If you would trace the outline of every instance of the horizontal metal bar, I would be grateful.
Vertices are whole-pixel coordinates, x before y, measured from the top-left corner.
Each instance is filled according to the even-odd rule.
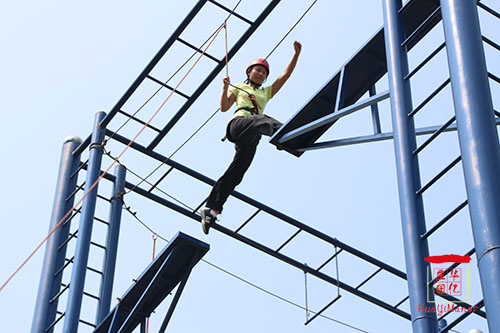
[[[421,234],[421,239],[424,240],[426,239],[436,231],[450,219],[460,211],[468,204],[468,200],[465,200],[451,212],[433,227],[428,231],[422,235]]]
[[[272,249],[232,231],[229,229],[219,224],[215,224],[212,228],[237,240],[263,252],[305,272],[309,273],[335,286],[337,286],[355,295],[409,320],[412,317],[406,312],[395,308],[389,304],[361,291],[357,290],[348,284],[341,282],[326,274],[317,271],[308,266]],[[166,207],[170,208],[192,219],[200,224],[200,215],[196,214],[165,199],[147,191],[136,185],[126,182],[125,187],[140,195],[145,197]],[[104,178],[113,182],[115,177],[107,173]],[[337,246],[342,247],[350,247],[336,239]],[[385,264],[390,269],[397,272],[397,270]],[[405,274],[401,272],[399,274]]]
[[[407,296],[404,298],[393,307],[397,307],[396,308],[398,307],[402,304],[407,300],[409,299],[409,296]]]
[[[53,327],[55,327],[55,326],[65,315],[65,313],[60,313],[62,312],[57,311],[57,315],[58,313],[60,316],[54,320],[54,322],[50,324],[46,330],[44,331],[48,332],[51,332]]]
[[[213,0],[207,0],[211,3],[221,8],[232,15],[251,25],[253,22],[242,16],[238,14],[229,8],[224,6],[217,2]]]
[[[85,321],[81,319],[79,319],[79,322],[92,327],[95,329],[96,327],[96,325],[92,324],[92,323]],[[59,314],[62,316],[58,319],[60,319],[65,316],[65,311],[64,313],[59,311],[57,311],[57,314]],[[46,331],[48,332],[49,330],[47,329]]]
[[[97,217],[94,217],[94,221],[95,220],[108,226],[109,226],[109,222],[106,221]]]
[[[500,46],[494,42],[490,39],[484,36],[482,36],[482,40],[499,51],[500,51]]]
[[[230,193],[236,198],[275,217],[308,233],[315,237],[340,248],[342,248],[348,252],[364,260],[384,269],[389,272],[406,280],[406,274],[403,272],[383,262],[360,251],[342,242],[337,239],[323,233],[299,221],[253,199],[237,191]],[[215,184],[215,180],[209,178],[183,165],[156,152],[147,150],[147,148],[142,146],[136,142],[133,142],[130,147],[168,165],[172,166],[176,169],[200,181],[212,186]],[[114,140],[125,144],[129,144],[130,140],[120,135],[109,130],[106,130],[107,135],[112,135]],[[200,216],[190,212],[195,219],[199,220]],[[169,207],[175,210],[179,206],[175,205]],[[113,175],[105,175],[110,179],[114,179]]]
[[[87,292],[83,292],[83,295],[87,296],[96,300],[99,300],[99,297],[94,295]],[[63,283],[61,283],[61,287],[62,286],[65,288],[69,288],[70,284],[69,282],[67,285]]]
[[[435,20],[440,20],[439,15],[440,17],[440,12],[441,8],[439,5],[434,11],[434,12],[429,15],[420,26],[419,26],[405,39],[401,45],[401,46],[405,47],[409,45],[411,43],[418,37],[420,37],[423,33],[425,34],[424,30],[429,26],[435,23]]]
[[[74,255],[73,257],[69,259],[65,258],[66,263],[63,267],[63,268],[58,271],[55,275],[56,275],[71,263],[75,262],[74,261]],[[91,271],[100,275],[104,274],[100,271],[96,269],[89,266],[87,266],[87,270]]]
[[[319,271],[328,264],[332,260],[343,251],[343,249],[339,249],[341,250],[336,251],[334,255],[333,255],[328,259],[321,265],[317,268],[316,267],[316,271]]]
[[[74,238],[75,238],[76,235],[78,231],[78,228],[74,233],[70,233],[68,237],[58,248],[58,250],[60,250],[65,246],[66,246],[69,241]]]
[[[102,248],[100,249],[106,250],[106,247],[98,243],[91,241],[90,244],[99,248]]]
[[[54,275],[55,277],[59,275],[62,271],[63,272],[66,267],[74,260],[74,255],[73,257],[69,259],[65,258],[65,263]]]
[[[100,124],[101,128],[105,128],[117,113],[137,89],[144,80],[145,78],[154,68],[160,61],[174,43],[177,37],[180,36],[185,29],[194,18],[201,10],[206,3],[207,0],[199,0],[180,24],[165,43],[139,75],[116,104],[101,122]],[[88,141],[87,146],[90,142],[90,136]],[[79,148],[77,148],[78,153]]]
[[[491,73],[488,73],[488,77],[492,79],[498,83],[500,84],[500,78]]]
[[[455,116],[452,117],[452,118],[441,127],[427,140],[414,151],[413,152],[415,155],[419,153],[435,139],[440,134],[447,128],[455,121]]]
[[[465,311],[464,313],[453,322],[449,324],[444,328],[441,330],[439,331],[444,333],[449,331],[474,312],[470,311],[472,312]],[[480,309],[481,308],[484,306],[484,300],[482,300],[475,304],[473,308],[476,307]],[[450,313],[452,312],[447,312]]]
[[[439,173],[427,183],[427,184],[417,191],[416,195],[420,195],[422,194],[429,188],[438,180],[452,168],[461,161],[461,155],[454,160]]]
[[[454,269],[460,265],[460,263],[453,263],[453,264],[443,271],[443,275],[445,276]],[[428,284],[429,286],[433,286],[439,280],[439,276],[436,276],[435,278],[431,280]],[[466,256],[470,256],[475,253],[475,249],[473,247],[472,249],[468,251],[465,255]]]
[[[221,71],[224,67],[226,63],[225,59],[229,61],[250,37],[278,4],[282,0],[270,0],[262,12],[241,36],[226,54],[226,58],[219,61],[212,71],[209,73],[192,94],[190,99],[185,102],[184,104],[169,121],[163,128],[161,133],[156,136],[147,147],[147,151],[153,151],[156,147],[187,111],[191,106]]]
[[[87,266],[87,268],[88,270],[93,272],[102,276],[103,274],[102,272],[96,269],[89,266]]]
[[[341,295],[339,294],[329,303],[312,317],[306,321],[304,325],[308,325],[311,322],[316,318],[319,316],[327,309],[338,300],[341,298]]]
[[[349,106],[342,109],[337,112],[327,115],[316,120],[310,123],[293,130],[284,135],[280,138],[279,143],[284,143],[294,138],[307,133],[315,129],[325,125],[333,122],[340,118],[367,107],[386,99],[390,97],[390,91],[386,91],[375,95],[355,104]]]
[[[191,97],[186,94],[181,92],[173,87],[172,87],[152,76],[148,75],[147,78],[164,87],[168,89],[185,98],[185,99],[189,99]],[[155,129],[156,131],[161,132],[161,130],[157,129]]]
[[[202,54],[217,63],[218,63],[221,61],[208,53],[207,52],[203,53],[203,50],[195,46],[179,37],[178,36],[177,41],[178,41],[185,45],[201,54]],[[189,97],[188,98],[189,100]]]
[[[110,203],[111,201],[110,199],[99,194],[98,193],[97,197],[105,201]]]
[[[74,210],[74,212],[65,222],[64,220],[63,226],[66,225],[73,220],[73,218],[77,216],[80,212],[81,214],[81,207],[80,207],[76,210]]]
[[[376,142],[393,139],[393,132],[385,132],[387,133],[369,135],[328,141],[316,143],[306,147],[295,148],[299,152],[322,149],[339,147],[358,144]],[[428,135],[433,133],[441,127],[439,126],[430,126],[416,129],[416,135]],[[452,125],[443,132],[449,132],[457,130],[456,125]],[[496,126],[500,125],[500,119],[496,119]]]
[[[285,246],[294,238],[302,231],[302,229],[298,229],[292,236],[279,247],[277,247],[279,248],[275,251],[278,252]]]
[[[84,166],[88,164],[88,159],[84,162],[80,162],[80,164],[78,168],[71,174],[70,178],[72,178],[79,173]]]
[[[65,285],[62,289],[63,290],[60,290],[58,294],[57,294],[49,301],[51,304],[55,302],[65,291],[69,289],[69,285]]]
[[[75,196],[78,191],[82,190],[85,185],[85,180],[81,185],[77,186],[77,187],[65,200],[67,203],[70,200]]]
[[[434,98],[440,92],[451,82],[450,78],[449,78],[446,80],[434,91],[416,108],[411,112],[407,115],[410,117],[412,117],[418,112]]]
[[[370,280],[381,271],[383,270],[380,268],[377,270],[368,277],[357,286],[356,285],[355,289],[359,289],[360,288]]]
[[[169,170],[158,179],[151,187],[148,191],[151,192],[167,177],[174,168],[172,167],[170,167]]]
[[[404,77],[405,80],[407,80],[414,76],[418,71],[422,68],[440,52],[445,46],[446,45],[444,41],[441,45],[440,44],[436,50],[435,50],[426,58],[411,72]]]
[[[133,120],[142,125],[146,125],[146,127],[151,129],[159,133],[161,130],[155,127],[132,115],[120,109],[120,110],[117,112],[123,115],[132,120]]]
[[[247,224],[260,212],[261,212],[261,209],[259,209],[253,213],[239,228],[234,232],[237,233]]]
[[[90,135],[72,152],[73,156],[78,156],[90,145],[91,139],[91,135]]]
[[[478,6],[484,10],[491,14],[499,19],[500,19],[500,14],[484,4],[485,3],[479,2],[478,1]]]

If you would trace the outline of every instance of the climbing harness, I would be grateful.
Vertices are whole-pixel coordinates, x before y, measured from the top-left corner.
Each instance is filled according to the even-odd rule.
[[[49,232],[46,236],[36,247],[21,264],[7,279],[0,287],[0,293],[12,279],[26,264],[43,245],[68,218],[72,218],[72,213],[83,201],[117,162],[118,160],[125,152],[136,140],[138,136],[142,133],[163,107],[172,94],[173,94],[198,62],[223,28],[225,29],[226,43],[226,75],[228,71],[227,32],[226,23],[240,3],[240,1],[236,5],[220,27],[208,39],[210,42],[186,74],[180,81],[157,110],[143,126],[136,135],[128,144],[104,172],[98,178],[92,185],[87,192],[84,193],[82,197],[59,221]],[[271,51],[266,58],[267,59],[291,32],[298,24],[318,0],[315,0],[312,4],[289,31]],[[211,115],[184,143],[171,154],[170,158],[177,152],[216,115],[219,109]],[[138,113],[162,88],[161,86],[134,114]],[[159,166],[148,175],[145,179],[141,180],[141,184],[144,181],[160,168],[164,163],[163,161]],[[197,52],[195,52],[191,58],[186,61],[178,71],[182,69]],[[111,136],[113,137],[131,118],[130,118]],[[103,147],[110,138],[102,143]],[[134,188],[139,186],[139,182]],[[177,74],[176,72],[171,78]]]

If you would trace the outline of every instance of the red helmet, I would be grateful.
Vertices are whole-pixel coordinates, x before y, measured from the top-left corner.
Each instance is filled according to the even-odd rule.
[[[267,70],[267,74],[268,76],[270,72],[270,68],[269,64],[266,59],[260,58],[256,58],[258,59],[254,59],[248,66],[246,70],[246,74],[248,75],[250,71],[253,66],[258,65],[264,66]]]

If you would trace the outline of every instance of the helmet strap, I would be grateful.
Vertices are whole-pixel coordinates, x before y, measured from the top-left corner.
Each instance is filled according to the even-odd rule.
[[[251,80],[249,76],[248,75],[247,80],[251,85],[257,86],[255,87],[260,88],[261,84],[258,84],[252,80]]]

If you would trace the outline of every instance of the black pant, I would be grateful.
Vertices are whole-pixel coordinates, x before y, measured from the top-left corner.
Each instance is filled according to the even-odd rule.
[[[223,205],[231,193],[242,180],[245,173],[248,169],[255,155],[256,149],[262,135],[271,136],[281,127],[282,123],[273,118],[266,115],[251,115],[253,116],[238,117],[231,120],[227,127],[227,139],[235,144],[235,155],[233,160],[224,174],[219,179],[214,186],[207,200],[206,207],[222,212]]]

